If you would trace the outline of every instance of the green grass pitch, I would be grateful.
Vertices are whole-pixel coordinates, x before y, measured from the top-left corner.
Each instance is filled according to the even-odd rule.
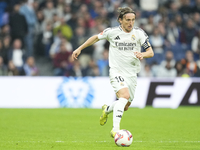
[[[129,147],[117,147],[114,142],[113,138],[110,137],[110,131],[112,127],[112,115],[109,116],[108,121],[104,126],[99,126],[99,118],[101,114],[101,109],[71,109],[67,108],[55,109],[0,109],[0,150],[48,150],[52,149],[59,150],[116,150],[122,149],[145,150],[200,150],[200,107],[180,107],[177,109],[156,109],[151,107],[147,107],[143,109],[131,108],[126,112],[124,114],[121,123],[121,128],[129,130],[133,135],[133,144]]]

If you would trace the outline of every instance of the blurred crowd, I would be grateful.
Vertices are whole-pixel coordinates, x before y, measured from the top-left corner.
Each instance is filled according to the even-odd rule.
[[[0,0],[0,76],[35,76],[40,75],[40,66],[45,64],[36,64],[37,59],[47,59],[52,66],[51,71],[53,76],[108,76],[109,69],[108,62],[109,43],[104,39],[83,50],[78,60],[72,62],[71,53],[91,36],[102,32],[105,28],[110,27],[118,26],[117,17],[117,8],[127,6],[132,8],[136,13],[136,20],[135,25],[143,29],[148,35],[155,54],[156,55],[152,58],[142,60],[142,67],[139,77],[200,77],[200,0]]]

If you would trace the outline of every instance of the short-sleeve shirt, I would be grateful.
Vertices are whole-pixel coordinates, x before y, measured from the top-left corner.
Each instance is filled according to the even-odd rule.
[[[137,27],[133,27],[132,31],[128,33],[124,32],[121,26],[117,26],[117,27],[104,29],[104,31],[98,34],[98,38],[99,40],[106,39],[108,40],[110,44],[109,49],[109,62],[110,72],[118,72],[128,77],[135,76],[139,72],[141,67],[140,64],[140,60],[135,56],[134,52],[141,52],[141,47],[142,45],[145,49],[146,42],[144,42],[148,40],[148,36],[147,35],[142,29]]]

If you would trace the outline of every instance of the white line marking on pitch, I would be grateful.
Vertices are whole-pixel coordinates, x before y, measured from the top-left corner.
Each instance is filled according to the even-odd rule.
[[[200,143],[200,141],[132,141],[135,143],[150,143],[152,142],[157,143],[155,142],[160,143]],[[20,142],[24,143],[22,142],[31,143],[42,143],[51,142],[53,141],[0,141],[1,142],[15,142],[20,143]],[[65,141],[55,141],[53,142],[59,143],[68,143],[72,142],[76,143],[80,142],[78,143],[84,143],[95,142],[93,141],[67,141],[69,142]],[[112,141],[94,141],[97,143],[101,143],[110,142]]]
[[[148,142],[146,143],[150,142],[148,143],[152,142],[165,143],[200,143],[200,141],[133,141],[133,142],[137,143]],[[105,142],[111,142],[109,141],[95,141],[100,143]],[[85,141],[71,141],[74,142],[87,142]],[[94,142],[92,141],[86,141],[89,142]]]

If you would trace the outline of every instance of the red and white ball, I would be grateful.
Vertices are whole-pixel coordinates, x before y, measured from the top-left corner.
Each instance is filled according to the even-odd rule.
[[[115,143],[117,146],[128,147],[132,144],[133,138],[131,132],[127,130],[123,129],[124,130],[120,130],[116,133],[114,138],[115,142]]]

